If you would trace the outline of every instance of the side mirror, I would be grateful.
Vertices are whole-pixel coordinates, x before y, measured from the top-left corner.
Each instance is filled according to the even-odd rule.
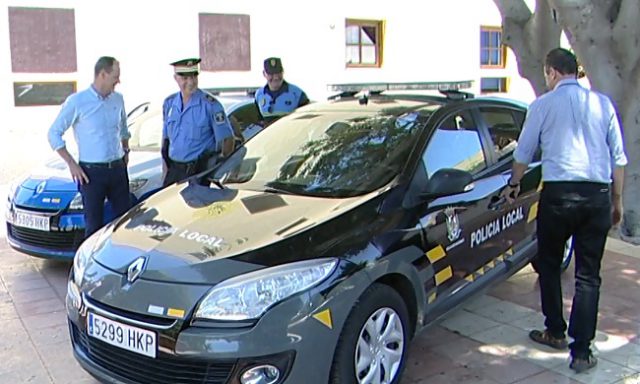
[[[474,188],[473,177],[470,172],[449,168],[445,168],[439,170],[433,174],[427,184],[427,188],[421,196],[430,198],[457,194],[470,191]]]

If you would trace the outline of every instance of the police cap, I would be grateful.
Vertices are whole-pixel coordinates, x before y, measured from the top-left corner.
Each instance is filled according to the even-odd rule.
[[[276,57],[269,57],[271,58],[267,58],[264,62],[264,71],[268,74],[273,74],[282,73],[283,71],[282,63],[280,58]]]
[[[174,73],[181,75],[198,75],[199,71],[199,64],[202,60],[199,58],[187,58],[189,59],[184,59],[176,61],[170,64],[174,67]]]

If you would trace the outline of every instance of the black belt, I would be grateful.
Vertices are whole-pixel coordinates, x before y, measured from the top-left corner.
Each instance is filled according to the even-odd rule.
[[[173,166],[175,166],[181,168],[187,168],[191,166],[193,166],[200,160],[195,160],[188,162],[180,162],[173,160],[172,159],[170,165]]]
[[[610,184],[606,183],[599,182],[585,181],[543,181],[543,190],[546,190],[551,193],[556,192],[584,192],[588,193],[609,192]]]
[[[81,161],[80,160],[79,165],[89,168],[113,168],[124,167],[125,165],[124,159],[120,158],[109,162],[85,162]]]
[[[183,168],[187,168],[191,166],[193,166],[204,160],[207,160],[212,157],[217,156],[220,154],[217,152],[208,152],[210,153],[205,153],[200,155],[199,157],[194,160],[186,162],[177,161],[172,159],[170,159],[171,163],[170,165],[174,165]]]

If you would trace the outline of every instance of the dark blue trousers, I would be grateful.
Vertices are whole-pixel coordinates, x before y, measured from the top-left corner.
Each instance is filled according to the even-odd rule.
[[[104,225],[104,214],[105,198],[108,199],[112,206],[114,217],[118,217],[131,208],[131,201],[129,191],[129,182],[127,169],[123,161],[121,164],[113,167],[106,167],[89,165],[85,163],[80,164],[83,170],[89,179],[89,183],[80,185],[80,191],[83,199],[85,222],[85,233],[86,237],[92,234]]]
[[[596,330],[601,280],[600,273],[601,265],[607,234],[612,225],[610,189],[608,184],[572,182],[546,182],[541,193],[539,212],[537,218],[537,229],[539,252],[536,261],[540,282],[542,310],[545,317],[545,326],[554,337],[564,337],[567,326],[563,316],[563,302],[561,284],[561,263],[563,258],[564,246],[569,237],[573,236],[575,255],[575,290],[569,323],[568,335],[574,339],[570,346],[572,356],[585,359],[590,351],[590,343],[594,339]]]

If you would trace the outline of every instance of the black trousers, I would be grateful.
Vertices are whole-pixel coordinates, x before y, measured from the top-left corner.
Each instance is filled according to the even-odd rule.
[[[83,201],[85,221],[85,234],[87,237],[99,229],[105,224],[104,217],[105,197],[111,203],[114,217],[118,217],[131,208],[131,200],[129,190],[129,182],[127,168],[124,161],[115,162],[108,165],[102,164],[79,163],[89,180],[89,182],[79,186]]]
[[[561,282],[561,265],[565,244],[569,237],[573,236],[575,255],[575,291],[569,323],[568,335],[575,340],[570,344],[571,353],[573,357],[585,358],[590,351],[590,345],[595,336],[601,283],[600,270],[607,234],[612,225],[610,188],[608,184],[579,182],[546,182],[541,193],[539,212],[537,218],[537,230],[539,253],[535,261],[540,281],[542,310],[545,317],[545,325],[554,337],[564,337],[567,326],[563,316],[563,304]]]
[[[168,164],[167,171],[165,177],[163,181],[163,188],[174,183],[185,179],[190,176],[194,175],[196,173],[196,162],[186,164],[182,163],[171,162]]]
[[[214,166],[218,159],[218,153],[209,154],[203,155],[196,160],[191,162],[185,163],[176,162],[171,160],[168,161],[167,172],[163,181],[163,187],[164,187],[183,180],[193,175],[204,171]],[[205,180],[198,180],[199,184],[204,185],[209,185]]]

